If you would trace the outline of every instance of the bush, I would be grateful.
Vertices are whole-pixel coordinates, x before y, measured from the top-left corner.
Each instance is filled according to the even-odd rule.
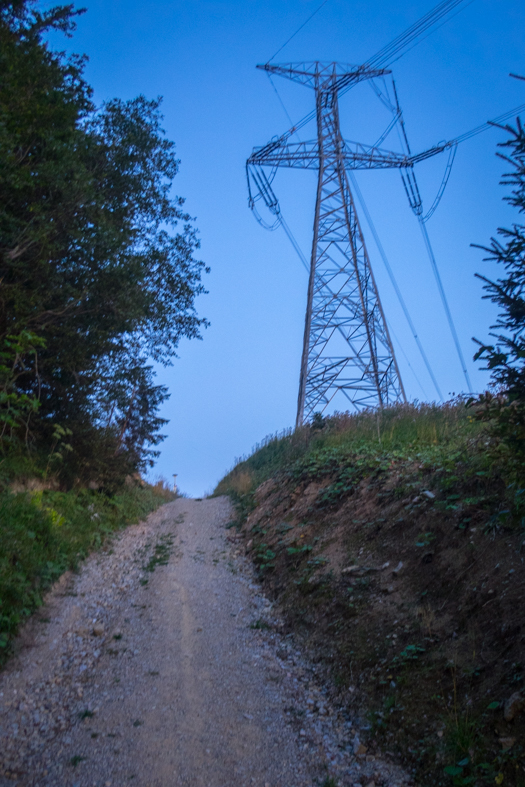
[[[166,501],[166,494],[159,495],[152,487],[127,487],[120,493],[111,497],[93,491],[68,492],[0,493],[0,664],[9,652],[9,646],[20,625],[42,601],[44,592],[66,569],[76,569],[78,565],[92,550],[100,547],[111,533],[128,524],[138,521]]]

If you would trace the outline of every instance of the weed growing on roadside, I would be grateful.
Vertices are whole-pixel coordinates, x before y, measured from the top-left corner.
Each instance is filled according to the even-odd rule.
[[[265,621],[264,620],[259,618],[255,621],[251,623],[249,627],[250,629],[259,630],[265,630],[270,629],[270,625]]]
[[[10,653],[10,644],[20,625],[35,609],[41,607],[44,591],[68,569],[76,570],[82,561],[92,550],[100,548],[112,533],[128,524],[138,521],[164,502],[163,498],[158,498],[150,487],[128,487],[112,497],[87,490],[65,492],[47,491],[32,493],[0,492],[0,667]]]
[[[166,534],[161,536],[154,548],[153,552],[148,562],[142,567],[145,572],[153,573],[157,566],[163,566],[168,564],[170,556],[173,550],[173,544],[174,536],[171,534]]]
[[[338,787],[338,783],[336,779],[332,777],[326,777],[324,781],[322,782],[321,787]]]

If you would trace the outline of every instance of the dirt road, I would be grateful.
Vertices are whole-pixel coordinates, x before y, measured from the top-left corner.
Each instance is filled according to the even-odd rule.
[[[79,575],[67,575],[23,633],[18,653],[0,679],[0,787],[17,784],[26,787],[172,787],[312,787],[335,773],[341,785],[399,785],[409,783],[394,767],[365,758],[356,727],[338,717],[315,682],[314,673],[294,650],[292,642],[266,626],[272,619],[271,605],[262,597],[248,569],[227,539],[230,505],[225,498],[198,501],[179,499],[150,516],[147,523],[126,529],[115,541],[110,552],[89,558]]]

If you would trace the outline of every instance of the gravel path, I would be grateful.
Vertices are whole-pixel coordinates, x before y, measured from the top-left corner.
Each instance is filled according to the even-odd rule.
[[[17,654],[0,677],[0,787],[122,787],[129,784],[138,787],[313,787],[334,776],[341,787],[401,787],[411,780],[392,764],[367,756],[356,725],[338,715],[317,683],[315,670],[294,647],[293,639],[279,633],[280,621],[254,581],[251,566],[240,553],[234,533],[224,528],[232,513],[225,497],[200,501],[178,499],[151,515],[146,522],[129,528],[113,540],[111,548],[86,560],[79,575],[65,575],[21,634]]]

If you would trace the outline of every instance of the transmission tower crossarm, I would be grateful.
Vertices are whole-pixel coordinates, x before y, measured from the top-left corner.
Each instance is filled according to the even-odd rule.
[[[450,147],[452,143],[447,143],[440,147],[436,147],[415,156],[411,156],[356,142],[343,141],[340,155],[342,163],[350,169],[403,169],[412,168],[415,163],[438,154]],[[272,166],[280,166],[289,168],[312,169],[319,169],[319,144],[317,140],[293,143],[277,140],[264,146],[255,148],[247,161],[247,165]]]
[[[342,144],[340,154],[340,162],[350,169],[405,169],[412,168],[415,164],[441,153],[457,144],[456,140],[439,144],[423,152],[413,155],[386,150],[377,146],[372,146],[353,141],[341,140]],[[295,142],[288,142],[285,136],[259,147],[255,147],[247,162],[248,165],[271,166],[280,166],[289,168],[312,169],[319,169],[319,140]]]
[[[338,90],[347,89],[361,81],[380,77],[392,72],[381,68],[372,68],[366,65],[357,66],[330,62],[312,61],[314,62],[306,62],[279,64],[257,64],[257,68],[271,74],[275,74],[315,89],[323,86],[324,83],[329,81],[331,88]]]
[[[255,148],[248,160],[248,165],[273,166],[280,166],[305,169],[319,169],[319,155],[318,142],[314,141],[280,144],[276,141],[260,148]]]

